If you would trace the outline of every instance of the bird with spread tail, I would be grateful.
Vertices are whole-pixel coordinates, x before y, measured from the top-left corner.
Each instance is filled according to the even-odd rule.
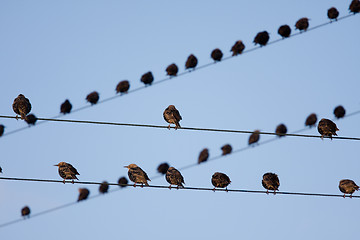
[[[345,194],[350,194],[350,196],[348,197],[352,198],[352,195],[354,192],[359,190],[359,186],[357,186],[355,182],[353,180],[345,179],[344,179],[339,182],[339,190],[343,193],[344,193],[343,197],[345,198]]]
[[[231,183],[230,179],[226,174],[219,172],[215,172],[212,176],[211,182],[214,187],[213,191],[215,191],[216,188],[226,188],[225,190],[228,191],[227,189],[227,186]]]
[[[177,185],[177,188],[182,187],[180,188],[184,188],[183,184],[185,184],[184,179],[180,172],[175,168],[174,167],[170,167],[167,171],[165,176],[166,180],[170,185],[170,187],[169,185],[170,190],[172,185]]]
[[[263,175],[262,184],[265,189],[267,189],[267,195],[269,192],[269,190],[273,190],[275,195],[280,185],[279,179],[277,174],[268,172],[270,173],[266,173]]]
[[[18,115],[20,115],[22,120],[24,120],[26,116],[31,110],[31,104],[28,98],[26,98],[23,94],[19,94],[17,98],[15,98],[12,107],[13,107],[13,111],[17,114],[16,117],[16,119],[18,119]]]
[[[63,182],[65,185],[65,180],[67,179],[71,179],[72,181],[72,183],[74,183],[74,179],[80,180],[76,177],[76,175],[80,175],[75,167],[74,168],[71,164],[64,162],[59,162],[61,163],[55,165],[53,166],[58,166],[58,172],[61,178],[62,177],[64,179]]]
[[[127,166],[124,166],[124,168],[128,168],[128,175],[130,180],[135,183],[134,186],[135,187],[136,187],[136,183],[142,184],[141,185],[142,188],[144,183],[146,186],[150,186],[149,185],[147,181],[151,181],[145,171],[144,171],[139,167],[135,164],[131,164]]]
[[[175,107],[174,105],[170,105],[164,110],[163,114],[163,118],[164,116],[165,121],[169,123],[168,129],[170,130],[170,124],[175,124],[175,130],[181,127],[179,123],[180,120],[182,120],[182,118],[179,112]]]
[[[324,136],[326,136],[330,137],[331,140],[333,135],[337,136],[336,131],[340,131],[339,130],[334,122],[328,119],[323,118],[323,119],[320,120],[318,124],[318,131],[321,135],[322,140]]]

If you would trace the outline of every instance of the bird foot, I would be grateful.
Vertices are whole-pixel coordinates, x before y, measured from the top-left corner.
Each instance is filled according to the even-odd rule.
[[[226,187],[225,191],[228,192],[228,189]]]
[[[345,198],[345,194],[344,193],[343,198]]]
[[[275,189],[273,194],[276,195],[276,191]]]
[[[348,197],[352,198],[352,194]]]
[[[65,184],[65,180],[63,180],[63,184]]]
[[[267,196],[269,193],[268,189],[266,192]]]
[[[169,131],[170,129],[170,123],[167,128],[168,128]]]
[[[17,120],[19,120],[19,118],[17,114],[15,118]]]
[[[213,192],[215,192],[215,188],[214,187]]]
[[[134,187],[135,189],[136,185],[135,183],[133,187]]]
[[[74,180],[72,180],[72,184],[74,184]]]
[[[177,187],[177,191],[179,188],[179,184]]]
[[[172,188],[171,184],[169,187],[170,191]]]

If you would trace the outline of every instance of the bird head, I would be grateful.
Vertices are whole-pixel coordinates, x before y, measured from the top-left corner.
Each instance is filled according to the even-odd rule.
[[[67,164],[65,162],[61,162],[55,165],[53,166],[63,166]]]
[[[129,168],[134,168],[139,167],[135,164],[131,164],[127,166],[124,166],[124,168],[126,168],[131,169]]]

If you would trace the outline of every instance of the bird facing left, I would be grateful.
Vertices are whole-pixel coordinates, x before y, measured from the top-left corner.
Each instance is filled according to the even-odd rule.
[[[76,175],[80,175],[75,167],[74,168],[71,164],[64,162],[59,162],[61,163],[55,165],[53,166],[58,166],[58,172],[61,178],[62,177],[64,179],[63,182],[65,185],[65,180],[67,179],[71,179],[72,181],[72,183],[74,183],[74,179],[80,180],[76,177]]]

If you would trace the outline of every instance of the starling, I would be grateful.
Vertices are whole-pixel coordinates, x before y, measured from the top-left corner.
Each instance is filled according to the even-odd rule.
[[[185,64],[185,69],[189,69],[191,68],[195,69],[196,65],[197,67],[198,61],[197,59],[192,53],[188,58]]]
[[[227,155],[231,153],[232,151],[232,146],[229,144],[227,144],[221,147],[222,153],[222,155]]]
[[[176,64],[173,64],[169,65],[166,69],[167,75],[172,76],[176,76],[178,72],[178,68]]]
[[[241,40],[237,41],[236,41],[234,45],[232,47],[230,51],[234,52],[233,53],[232,56],[235,56],[242,53],[245,48],[245,46]]]
[[[327,136],[331,138],[332,140],[332,135],[333,135],[337,136],[336,131],[339,131],[335,123],[328,119],[324,119],[324,118],[320,120],[318,124],[318,131],[321,135],[322,140],[324,136]]]
[[[86,100],[93,105],[97,103],[99,99],[99,93],[95,91],[91,92],[91,93],[87,95]]]
[[[284,25],[280,26],[278,30],[278,34],[284,38],[285,38],[289,37],[291,33],[291,29],[289,25]]]
[[[298,29],[301,31],[299,32],[305,31],[307,30],[309,26],[309,21],[308,23],[309,19],[307,18],[302,18],[298,20],[295,25],[296,29]]]
[[[109,186],[108,182],[106,181],[104,181],[104,183],[103,181],[99,187],[99,192],[103,194],[108,192]]]
[[[253,42],[256,44],[254,45],[259,44],[261,46],[265,46],[269,40],[269,35],[267,31],[262,31],[264,32],[259,32],[255,37]]]
[[[166,173],[169,168],[169,164],[167,163],[163,163],[159,165],[157,169],[158,172],[162,174],[166,174]]]
[[[142,75],[141,79],[141,83],[142,82],[146,85],[144,86],[151,85],[154,80],[154,78],[151,71],[148,72]]]
[[[90,193],[90,191],[86,188],[80,188],[78,189],[79,193],[78,200],[77,200],[78,202],[84,200],[86,200],[88,197]]]
[[[118,181],[118,183],[121,188],[126,187],[127,187],[128,181],[126,177],[120,177]]]
[[[184,188],[183,183],[185,184],[184,179],[180,172],[176,169],[174,167],[170,167],[167,171],[165,176],[166,180],[170,185],[169,187],[171,190],[171,185],[177,185],[177,188],[182,187],[180,188]]]
[[[259,141],[260,137],[259,130],[255,130],[250,136],[248,141],[248,145],[254,145],[254,143],[257,143]]]
[[[221,60],[223,56],[223,54],[221,50],[217,48],[213,50],[211,54],[211,57],[215,62],[220,61],[221,61]]]
[[[279,124],[276,129],[276,131],[275,131],[278,136],[280,137],[284,136],[285,135],[282,135],[287,133],[287,127],[283,124]]]
[[[358,0],[352,0],[352,1],[349,7],[350,12],[353,12],[355,14],[360,12],[360,1]]]
[[[199,164],[208,160],[209,156],[209,152],[207,148],[204,148],[200,153],[198,159],[198,164]]]
[[[228,192],[227,187],[231,182],[230,179],[226,174],[218,172],[215,172],[212,176],[211,182],[214,187],[213,191],[215,191],[216,188],[226,188],[226,192],[227,190]]]
[[[144,183],[147,186],[149,186],[147,180],[151,181],[145,171],[144,171],[139,167],[135,164],[131,164],[123,167],[128,168],[128,175],[130,180],[135,183],[134,186],[135,187],[136,187],[136,183],[141,183],[141,186],[142,188]]]
[[[25,117],[25,121],[27,122],[29,126],[31,125],[35,125],[36,121],[37,121],[37,117],[33,114],[30,114]]]
[[[332,21],[334,18],[336,22],[337,20],[338,15],[339,17],[339,11],[334,7],[330,7],[332,8],[328,9],[327,15],[330,20]]]
[[[3,173],[2,170],[1,166],[0,169],[0,173]]]
[[[311,128],[313,125],[314,127],[317,121],[317,115],[314,113],[313,113],[309,115],[306,120],[305,125],[305,126],[309,126]]]
[[[14,111],[16,114],[21,116],[21,120],[22,118],[24,120],[26,116],[31,110],[31,104],[29,100],[24,95],[20,94],[19,94],[17,98],[15,98],[12,106]],[[18,116],[15,117],[18,118]]]
[[[274,190],[274,196],[276,193],[276,191],[280,185],[278,176],[274,173],[272,173],[268,172],[270,173],[265,173],[263,176],[262,184],[265,189],[267,189],[267,195],[269,190]]]
[[[174,105],[170,105],[164,110],[163,114],[163,118],[164,116],[165,121],[169,123],[168,129],[170,129],[170,124],[176,124],[175,129],[180,128],[181,128],[179,121],[183,119],[182,118],[179,112],[175,107]]]
[[[71,112],[72,106],[72,105],[68,99],[67,99],[61,104],[60,109],[60,113],[67,114]]]
[[[121,81],[117,84],[116,89],[116,93],[127,93],[128,89],[129,91],[130,85],[129,81],[125,80],[124,80],[122,81]]]
[[[337,119],[343,118],[345,115],[346,111],[343,106],[340,105],[338,106],[334,109],[334,114]]]
[[[21,210],[21,214],[24,218],[25,220],[26,217],[30,218],[30,212],[31,212],[29,207],[27,206],[23,207]]]
[[[58,164],[53,166],[58,166],[58,171],[60,176],[64,179],[63,182],[65,185],[65,179],[72,179],[72,183],[74,183],[74,179],[80,180],[76,177],[76,175],[80,175],[76,169],[70,164],[65,162],[61,162]]]
[[[344,179],[339,182],[339,188],[342,193],[344,193],[344,196],[343,196],[345,199],[345,194],[350,194],[350,196],[348,197],[352,198],[352,195],[354,192],[359,190],[359,186],[357,186],[355,182],[351,180],[347,179]]]
[[[3,135],[5,127],[4,125],[0,124],[0,137]]]

